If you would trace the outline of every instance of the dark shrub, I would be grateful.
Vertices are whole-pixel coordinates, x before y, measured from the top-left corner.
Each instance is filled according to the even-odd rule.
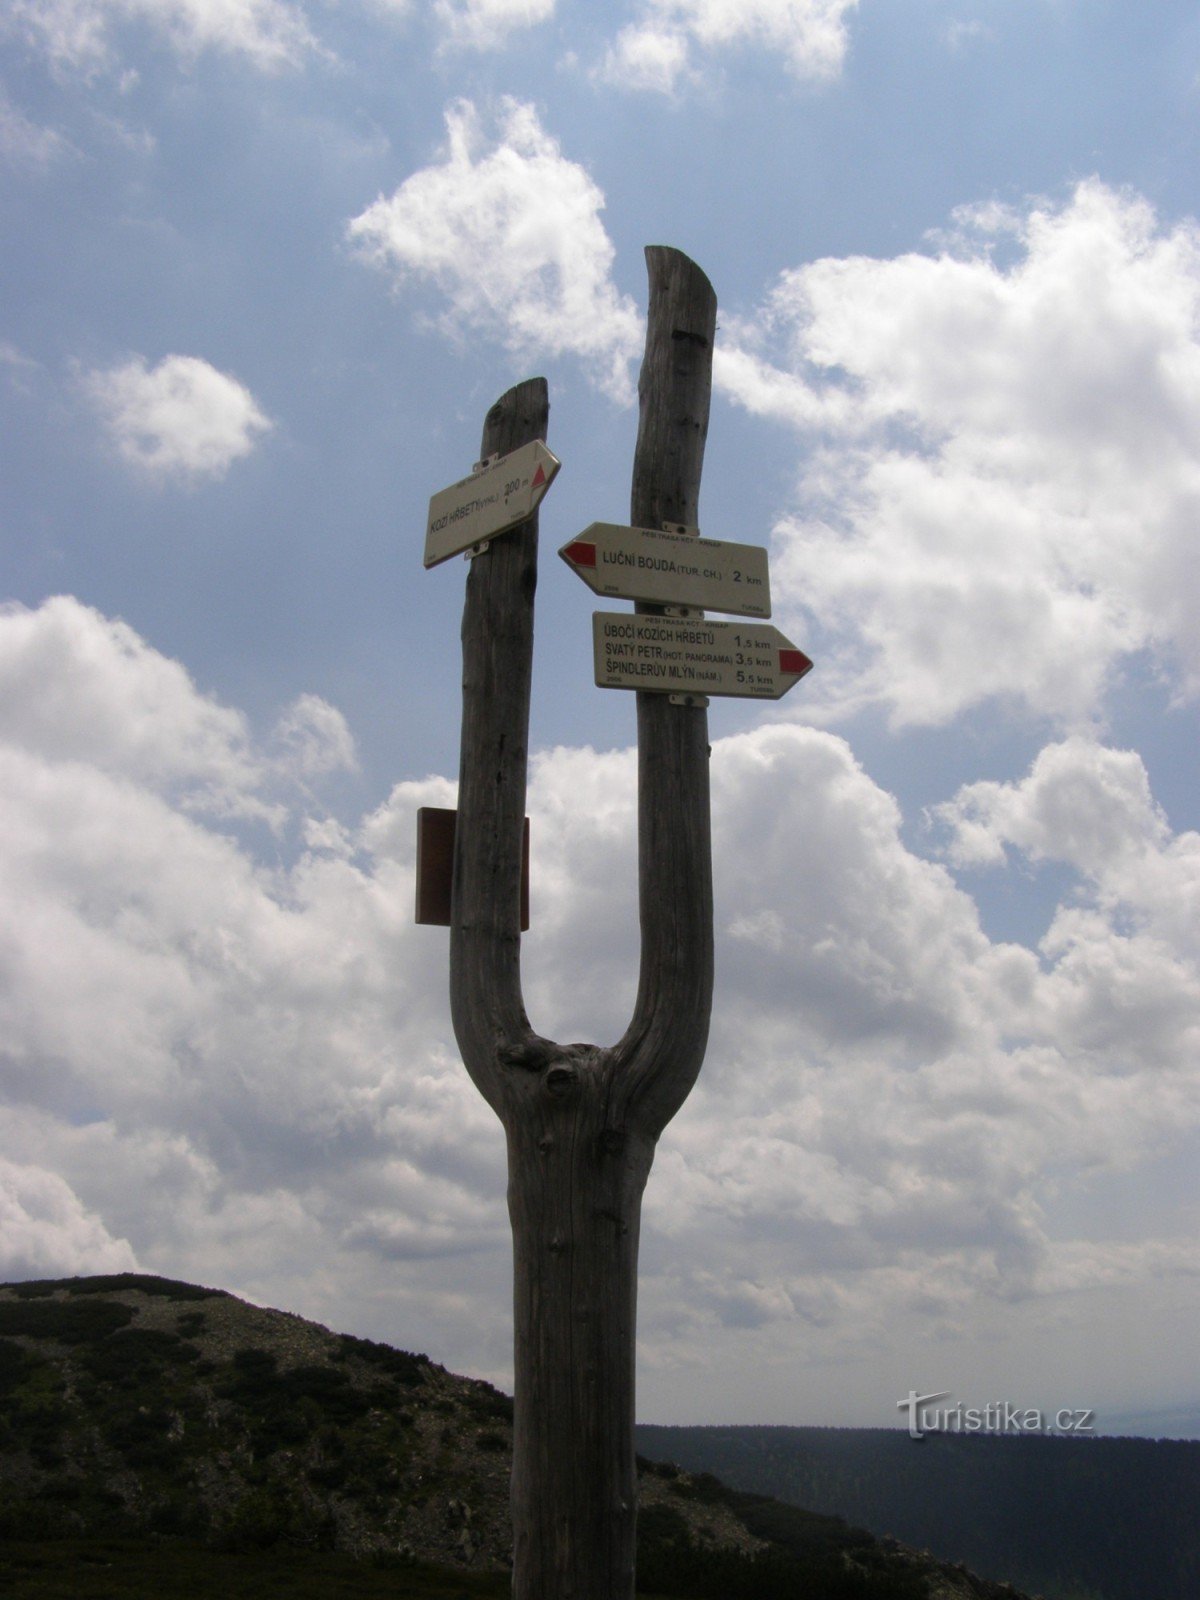
[[[332,1549],[337,1529],[331,1517],[314,1514],[312,1508],[304,1506],[297,1497],[280,1485],[266,1485],[251,1491],[237,1505],[230,1520],[217,1536],[217,1546],[226,1550],[268,1549],[279,1544],[318,1549]]]
[[[170,1365],[184,1365],[198,1358],[199,1352],[174,1334],[163,1330],[134,1328],[118,1333],[87,1350],[82,1359],[82,1365],[95,1379],[111,1382],[139,1383]]]
[[[55,1340],[67,1344],[78,1344],[100,1340],[132,1322],[134,1313],[127,1307],[114,1301],[64,1302],[40,1299],[28,1299],[14,1302],[0,1302],[0,1335],[14,1335]]]
[[[110,1420],[107,1432],[108,1441],[124,1455],[126,1462],[135,1469],[172,1467],[181,1454],[179,1442],[171,1437],[173,1418],[168,1410],[160,1406],[143,1406]]]
[[[412,1387],[425,1383],[424,1368],[430,1364],[425,1354],[402,1351],[381,1343],[348,1335],[341,1335],[339,1339],[339,1360],[352,1356],[369,1363],[404,1385]]]
[[[344,1370],[333,1366],[313,1364],[295,1368],[281,1374],[277,1380],[281,1399],[290,1404],[306,1399],[311,1400],[330,1421],[346,1422],[364,1414],[370,1405],[369,1399],[354,1388]]]
[[[36,1366],[41,1364],[39,1358],[29,1356],[22,1346],[9,1339],[0,1339],[0,1396],[9,1394]]]
[[[487,1384],[481,1382],[470,1394],[467,1403],[472,1412],[477,1416],[511,1421],[513,1416],[513,1398]]]
[[[121,1291],[134,1290],[147,1295],[181,1301],[189,1301],[223,1296],[224,1292],[151,1275],[122,1273],[67,1280],[55,1286],[64,1288],[71,1296],[87,1296]]]

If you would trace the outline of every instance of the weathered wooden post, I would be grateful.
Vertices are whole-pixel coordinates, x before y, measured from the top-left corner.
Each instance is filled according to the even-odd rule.
[[[532,1032],[523,1006],[519,965],[519,906],[537,545],[537,516],[494,539],[470,567],[463,621],[463,725],[451,910],[451,1004],[455,1031],[467,1070],[506,1128],[514,1253],[515,1435],[513,1475],[514,1593],[518,1600],[633,1600],[637,1479],[633,1432],[637,1261],[641,1199],[658,1136],[689,1093],[701,1065],[709,1028],[713,958],[707,719],[704,703],[674,703],[664,694],[638,693],[640,980],[633,1021],[616,1046],[559,1045]],[[645,527],[695,524],[709,408],[716,297],[700,269],[676,250],[649,248],[650,302],[632,493],[632,521]],[[510,389],[487,414],[481,455],[505,454],[547,434],[548,402],[544,379]]]

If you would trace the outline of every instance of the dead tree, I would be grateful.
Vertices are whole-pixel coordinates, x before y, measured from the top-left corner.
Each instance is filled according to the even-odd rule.
[[[633,1019],[619,1044],[556,1044],[530,1029],[520,985],[519,907],[537,549],[537,516],[490,543],[470,565],[463,622],[463,723],[451,914],[451,1006],[456,1035],[468,1072],[506,1129],[514,1256],[515,1420],[513,1477],[514,1593],[518,1600],[633,1600],[637,1478],[633,1436],[637,1262],[641,1200],[658,1136],[687,1097],[703,1060],[711,1009],[713,954],[707,717],[702,704],[673,704],[668,696],[638,692],[640,979]],[[705,275],[677,250],[651,246],[648,334],[639,384],[640,417],[632,486],[633,525],[698,524],[697,504],[709,408],[716,301]],[[483,458],[546,436],[549,407],[544,379],[516,385],[490,409],[482,437]]]

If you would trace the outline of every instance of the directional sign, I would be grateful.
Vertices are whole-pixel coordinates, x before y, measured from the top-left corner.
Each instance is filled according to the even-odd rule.
[[[428,568],[500,534],[531,517],[562,465],[541,440],[534,440],[436,494],[430,499],[423,564]]]
[[[766,618],[771,612],[766,548],[598,521],[558,552],[596,594],[658,604],[672,604]]]
[[[661,692],[771,699],[780,699],[814,664],[772,625],[696,620],[623,613],[598,612],[593,614],[594,677],[597,686]]]

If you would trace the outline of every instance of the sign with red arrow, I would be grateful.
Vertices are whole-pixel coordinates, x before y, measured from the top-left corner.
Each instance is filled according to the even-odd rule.
[[[505,456],[484,465],[472,475],[435,494],[429,502],[424,559],[426,569],[486,541],[531,518],[562,465],[541,440],[534,440]]]
[[[655,604],[676,605],[765,618],[771,614],[767,552],[765,548],[657,530],[596,522],[558,551],[560,555],[597,595]]]
[[[773,626],[638,614],[599,612],[593,614],[594,669],[596,686],[668,693],[771,699],[778,700],[812,668],[813,662]]]

